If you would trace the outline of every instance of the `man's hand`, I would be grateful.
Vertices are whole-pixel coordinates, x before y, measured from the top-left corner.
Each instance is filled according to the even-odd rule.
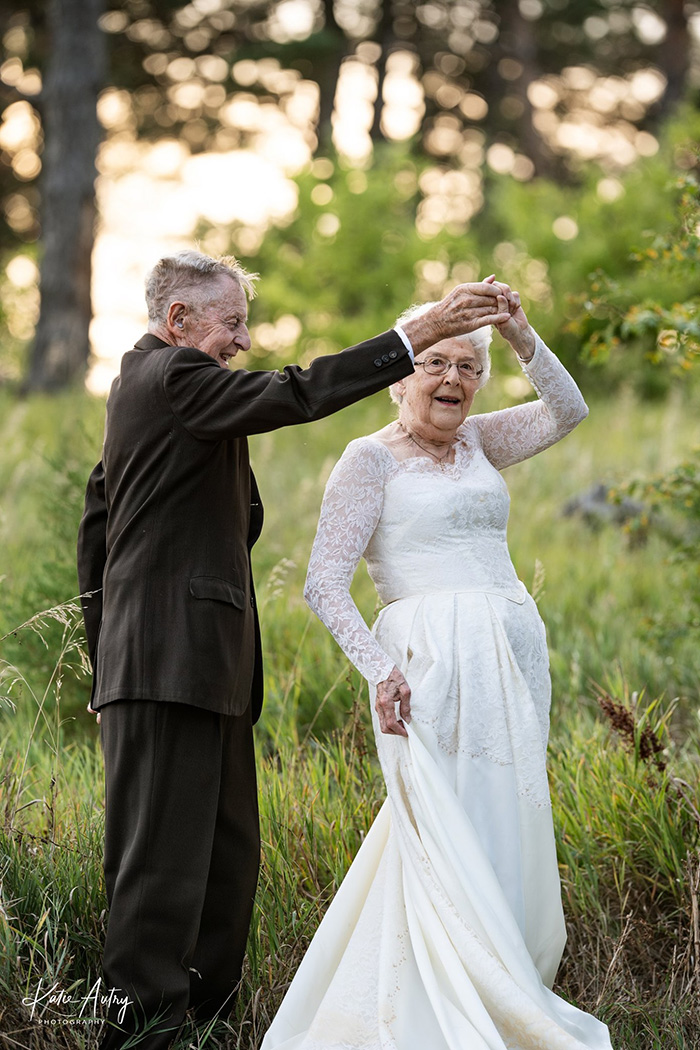
[[[492,276],[481,282],[466,283],[457,286],[434,307],[421,316],[407,322],[402,326],[416,354],[446,338],[466,334],[489,324],[498,325],[506,323],[511,317],[510,311],[504,300],[503,286],[496,284]]]
[[[410,723],[410,702],[411,690],[405,678],[399,668],[395,666],[387,679],[377,685],[375,707],[378,715],[381,731],[386,734],[408,736],[403,721]],[[400,719],[396,716],[396,706],[398,702]]]
[[[86,710],[87,708],[88,713],[95,714],[96,716],[96,723],[99,725],[101,721],[101,715],[99,711],[96,712],[91,706],[92,705],[88,704]]]

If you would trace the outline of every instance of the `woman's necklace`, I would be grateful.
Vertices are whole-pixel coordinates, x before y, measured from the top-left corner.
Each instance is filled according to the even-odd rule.
[[[419,448],[426,453],[440,466],[441,470],[444,470],[446,465],[445,461],[454,447],[454,438],[450,442],[447,449],[442,455],[438,455],[425,446],[420,442],[416,438],[399,420],[400,427],[409,439],[412,442]]]

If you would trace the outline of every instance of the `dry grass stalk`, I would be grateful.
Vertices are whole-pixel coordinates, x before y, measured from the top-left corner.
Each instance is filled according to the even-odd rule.
[[[662,757],[665,747],[652,727],[648,725],[640,726],[632,709],[626,705],[616,700],[606,690],[596,687],[596,699],[601,709],[625,746],[632,753],[637,753],[642,761],[654,764],[659,771],[666,769],[666,760]],[[637,694],[633,694],[633,700],[638,699]]]

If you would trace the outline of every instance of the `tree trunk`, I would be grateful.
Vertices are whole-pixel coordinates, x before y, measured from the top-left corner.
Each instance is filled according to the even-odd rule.
[[[57,391],[84,375],[89,355],[89,326],[91,318],[91,263],[96,212],[94,183],[96,174],[95,160],[101,134],[96,112],[97,97],[105,78],[107,58],[106,37],[97,24],[107,0],[51,0],[48,14],[51,51],[42,93],[45,143],[41,187],[41,218],[43,254],[40,269],[41,308],[24,389]]]
[[[690,36],[684,0],[663,0],[659,13],[666,21],[667,31],[658,51],[658,63],[667,80],[667,88],[653,115],[657,121],[665,117],[684,98],[690,62]]]
[[[334,111],[336,90],[342,62],[347,52],[347,40],[335,17],[334,0],[323,0],[326,46],[324,54],[317,59],[314,78],[319,86],[319,112],[317,130],[318,152],[323,155],[332,149],[332,119]]]
[[[501,29],[496,50],[498,57],[512,58],[522,66],[522,73],[513,83],[509,93],[515,96],[521,103],[522,113],[517,122],[517,133],[522,150],[534,164],[537,176],[562,177],[560,166],[535,127],[533,108],[528,96],[528,88],[541,74],[538,56],[536,32],[533,22],[522,17],[517,0],[505,0],[498,8],[501,20]],[[491,65],[495,74],[492,80],[495,97],[489,99],[490,105],[505,94],[505,84],[496,71],[498,60],[495,53]]]
[[[378,81],[377,86],[377,93],[374,105],[374,115],[371,136],[373,142],[383,141],[385,137],[381,127],[381,118],[383,110],[383,90],[386,73],[387,60],[392,46],[395,41],[393,26],[392,0],[381,0],[381,13],[373,39],[382,48],[377,64]]]

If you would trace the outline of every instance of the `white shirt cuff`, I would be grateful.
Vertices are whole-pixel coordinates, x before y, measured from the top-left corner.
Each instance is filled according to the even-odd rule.
[[[414,351],[409,339],[401,326],[398,325],[394,326],[394,331],[398,334],[407,350],[409,354],[412,363],[414,363]]]

